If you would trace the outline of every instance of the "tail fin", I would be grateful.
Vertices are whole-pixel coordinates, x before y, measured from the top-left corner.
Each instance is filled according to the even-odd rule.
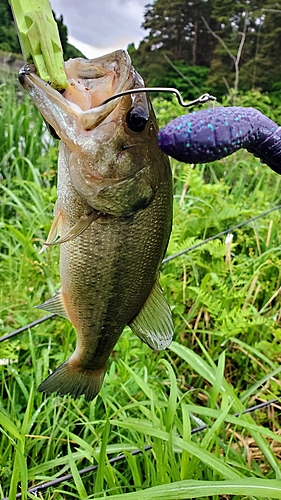
[[[54,372],[43,381],[37,389],[41,392],[45,392],[49,393],[56,392],[63,395],[69,394],[76,398],[84,394],[86,401],[90,401],[94,399],[100,390],[102,385],[106,369],[106,368],[97,370],[83,369],[79,368],[73,361],[68,360],[57,368]]]

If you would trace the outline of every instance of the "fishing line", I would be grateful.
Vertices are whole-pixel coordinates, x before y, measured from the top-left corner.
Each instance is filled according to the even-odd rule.
[[[235,230],[241,227],[262,217],[267,215],[272,212],[281,208],[281,204],[266,211],[259,215],[253,217],[232,227],[217,234],[206,239],[201,242],[194,245],[177,253],[167,257],[163,259],[162,264],[167,262],[193,250],[209,242]]]
[[[32,493],[36,495],[40,492],[50,488],[58,485],[62,483],[73,479],[73,474],[67,474],[51,481],[40,484],[31,488],[27,490],[28,493]],[[272,399],[272,400],[263,402],[239,412],[232,415],[238,417],[243,414],[248,414],[268,407],[272,405],[280,402],[279,399]],[[88,473],[93,472],[97,470],[99,466],[98,464],[79,470],[78,473],[80,477]],[[127,459],[126,454],[122,454],[107,460],[112,466],[119,462]],[[152,449],[152,445],[147,445],[142,449],[137,449],[131,452],[130,451],[131,456],[135,456],[144,452],[146,452]],[[206,430],[208,426],[205,424],[191,430],[191,436],[199,432]],[[14,498],[21,498],[23,494],[19,493]],[[8,497],[6,497],[1,500],[8,500]]]
[[[281,209],[281,204],[260,214],[227,229],[198,243],[179,252],[163,259],[162,264],[164,264],[178,257],[198,248],[203,245],[235,230],[247,224],[265,216],[272,212],[276,210]],[[45,321],[50,319],[56,315],[52,313],[30,323],[1,337],[0,338],[0,343],[13,337]]]
[[[53,313],[50,314],[45,316],[28,324],[13,331],[8,334],[3,336],[0,338],[0,342],[2,342],[11,338],[45,321],[52,318],[53,317],[57,315]]]
[[[98,107],[102,106],[110,102],[115,99],[128,95],[140,93],[157,92],[157,93],[162,92],[171,93],[176,96],[179,103],[182,107],[190,107],[198,104],[202,104],[211,101],[215,101],[217,98],[207,93],[203,94],[196,99],[187,103],[184,102],[180,93],[177,88],[161,87],[138,87],[140,88],[131,89],[112,95],[97,106]]]

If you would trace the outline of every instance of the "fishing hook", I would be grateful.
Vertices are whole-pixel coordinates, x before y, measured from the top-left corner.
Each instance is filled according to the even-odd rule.
[[[130,89],[113,95],[105,100],[96,107],[102,106],[110,102],[111,100],[119,98],[127,95],[139,93],[158,92],[163,92],[172,93],[176,96],[179,103],[182,107],[189,107],[193,106],[197,104],[201,104],[205,103],[209,101],[215,101],[217,98],[207,93],[203,94],[196,99],[187,103],[184,102],[180,93],[177,89],[173,88],[165,87],[142,87],[138,88]]]

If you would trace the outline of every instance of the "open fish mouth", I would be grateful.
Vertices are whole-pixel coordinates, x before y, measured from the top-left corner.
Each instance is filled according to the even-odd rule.
[[[145,86],[141,77],[133,68],[130,57],[126,51],[120,49],[110,54],[91,60],[81,59],[71,59],[65,63],[68,84],[64,94],[60,93],[38,77],[32,67],[25,66],[19,76],[20,81],[43,116],[52,134],[62,141],[61,147],[64,151],[72,184],[79,195],[93,208],[99,212],[119,216],[130,215],[140,203],[136,199],[142,199],[141,207],[153,200],[154,190],[151,186],[151,178],[153,170],[151,158],[158,153],[156,136],[157,126],[149,99],[145,93],[121,96],[104,103],[105,100],[125,90],[140,89]]]
[[[125,88],[130,76],[131,70],[131,62],[126,52],[120,50],[108,55],[91,60],[87,60],[79,58],[75,59],[71,59],[64,64],[68,82],[68,87],[63,95],[65,99],[79,106],[80,110],[87,111],[100,105],[106,99],[112,96]]]
[[[132,87],[143,87],[143,81],[135,71],[132,66],[130,58],[128,54],[125,50],[118,50],[105,56],[89,60],[81,58],[71,59],[65,63],[65,69],[67,77],[68,87],[62,95],[45,82],[36,75],[34,66],[30,65],[25,65],[20,72],[19,76],[20,82],[30,93],[33,98],[34,94],[43,91],[61,110],[70,115],[75,119],[79,119],[80,125],[85,130],[91,130],[100,124],[117,106],[121,99],[117,99],[100,106],[100,104],[108,98]],[[44,115],[42,108],[40,112]]]

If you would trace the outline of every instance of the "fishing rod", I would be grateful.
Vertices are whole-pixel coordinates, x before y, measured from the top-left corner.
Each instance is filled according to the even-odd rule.
[[[73,474],[67,474],[50,481],[36,485],[27,490],[28,492],[37,496],[39,492],[44,491],[52,487],[55,487],[62,483],[73,479]],[[258,410],[261,410],[275,404],[280,403],[280,399],[276,398],[271,400],[260,403],[244,410],[240,412],[235,413],[231,416],[238,417],[244,414],[249,414],[253,413]],[[78,471],[80,477],[86,474],[88,474],[97,470],[100,465],[96,464],[95,465],[87,467]],[[127,457],[124,453],[117,456],[107,460],[110,465],[114,465],[119,462],[125,461]],[[130,456],[135,456],[148,451],[152,449],[152,445],[146,445],[141,449],[137,449],[130,452]],[[207,429],[209,425],[204,424],[191,430],[191,435],[198,433]],[[14,498],[21,498],[23,494],[19,493]],[[8,500],[8,497],[6,497],[1,500]],[[181,437],[180,435],[177,437]]]
[[[167,257],[163,259],[162,264],[170,261],[178,257],[198,248],[203,245],[233,231],[264,216],[265,216],[272,212],[276,210],[281,209],[281,204],[278,205],[268,210],[243,222],[239,223],[236,225],[231,227],[226,230],[222,231],[221,232],[202,241],[177,253]]]
[[[239,228],[267,215],[276,210],[281,209],[281,204],[280,204],[260,214],[240,223],[225,230],[198,243],[179,252],[175,254],[169,256],[163,259],[162,264],[164,264],[178,257],[196,249],[203,245],[220,237],[226,234],[230,233]],[[32,322],[9,333],[1,337],[0,338],[0,343],[13,337],[39,324],[56,316],[56,314],[52,313]]]

